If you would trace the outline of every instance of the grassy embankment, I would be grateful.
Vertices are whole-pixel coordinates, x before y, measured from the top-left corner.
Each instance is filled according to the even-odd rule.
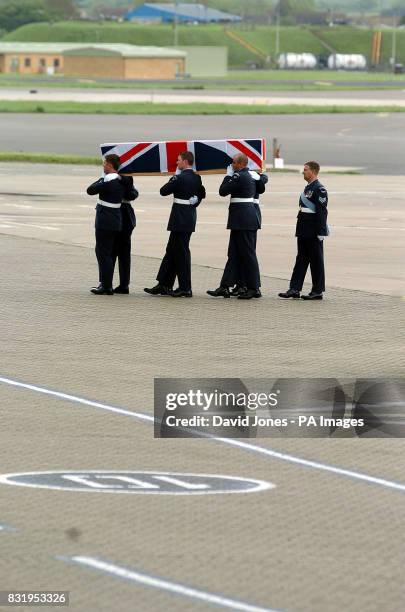
[[[173,26],[164,24],[154,25],[103,22],[99,23],[71,22],[62,22],[53,24],[28,24],[6,35],[3,41],[38,42],[101,42],[126,43],[142,45],[172,46],[174,37]],[[323,28],[292,27],[280,27],[280,52],[308,52],[316,54],[330,54],[323,42],[340,53],[360,53],[370,59],[373,32],[371,29],[347,27]],[[211,24],[198,26],[188,25],[178,25],[178,45],[228,45],[230,67],[242,68],[249,61],[257,59],[255,55],[236,41],[226,36],[223,26]],[[234,27],[234,31],[266,56],[275,57],[276,29],[272,26],[257,26],[253,28],[243,25]],[[386,66],[391,53],[392,31],[383,29],[381,62]],[[405,63],[405,31],[399,30],[397,34],[397,61]]]

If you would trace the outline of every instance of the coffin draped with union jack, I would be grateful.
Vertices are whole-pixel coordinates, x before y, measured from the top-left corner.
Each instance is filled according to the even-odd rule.
[[[250,139],[210,140],[151,142],[109,143],[100,144],[103,157],[108,154],[117,154],[121,159],[120,172],[124,174],[163,174],[175,172],[177,157],[182,152],[188,150],[194,153],[195,160],[194,169],[200,173],[222,173],[231,162],[234,155],[243,152],[248,158],[249,169],[256,170],[263,170],[265,163],[265,153],[266,149],[265,140],[261,138]]]

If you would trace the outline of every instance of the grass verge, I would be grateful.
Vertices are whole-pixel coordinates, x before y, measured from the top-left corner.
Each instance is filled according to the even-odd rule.
[[[405,112],[405,107],[389,105],[379,107],[371,106],[354,106],[326,105],[321,106],[292,104],[288,105],[249,105],[205,103],[171,104],[149,103],[111,103],[107,104],[97,103],[26,101],[0,101],[0,113],[33,113],[88,114],[139,115],[256,115],[293,114],[358,113],[392,113]]]
[[[0,162],[25,162],[32,163],[55,164],[95,165],[101,166],[101,157],[91,156],[66,155],[62,154],[19,152],[4,152],[0,152]]]

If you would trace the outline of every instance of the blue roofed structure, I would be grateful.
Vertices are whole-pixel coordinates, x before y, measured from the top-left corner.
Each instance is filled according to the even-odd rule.
[[[161,3],[145,3],[129,11],[123,18],[128,21],[157,21],[165,23],[173,22],[177,16],[177,21],[188,23],[219,23],[240,22],[242,17],[207,7],[202,4],[170,3],[165,4]]]

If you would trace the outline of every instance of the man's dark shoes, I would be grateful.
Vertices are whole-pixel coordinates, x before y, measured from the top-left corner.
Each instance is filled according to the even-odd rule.
[[[129,294],[129,287],[122,287],[120,285],[113,289],[114,294]]]
[[[300,292],[295,290],[289,289],[285,292],[281,293],[278,294],[279,297],[284,298],[293,298],[295,299],[300,298]]]
[[[230,298],[230,294],[229,289],[228,287],[218,287],[217,289],[213,290],[209,290],[208,289],[207,294],[211,296],[216,297]]]
[[[241,291],[243,291],[247,288],[236,285],[230,290],[230,296],[233,297],[238,297]]]
[[[323,298],[323,297],[322,293],[319,293],[311,292],[307,295],[303,295],[302,294],[301,299],[306,300],[322,300]]]
[[[178,288],[173,291],[169,294],[173,297],[192,297],[192,291],[190,290],[183,290],[179,288]]]
[[[239,292],[238,299],[245,299],[245,300],[254,298],[258,298],[262,297],[260,290],[251,289],[247,289]]]
[[[99,286],[90,290],[93,294],[98,295],[113,295],[113,291],[112,288],[108,289],[105,288],[101,285],[99,285]]]
[[[159,282],[157,285],[151,288],[144,288],[145,292],[151,295],[164,295],[162,296],[170,295],[172,290],[169,287],[161,285]]]

